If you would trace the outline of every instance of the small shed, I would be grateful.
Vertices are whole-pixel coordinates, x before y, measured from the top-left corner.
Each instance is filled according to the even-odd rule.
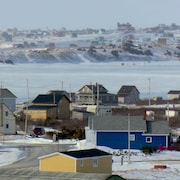
[[[98,149],[85,149],[83,150],[70,151],[62,152],[57,152],[47,155],[39,157],[39,170],[41,171],[56,172],[72,172],[77,173],[75,172],[86,173],[97,173],[108,174],[112,174],[112,155],[108,153]]]
[[[128,104],[135,103],[139,100],[140,93],[138,89],[137,90],[136,86],[132,85],[123,85],[120,89],[117,94],[118,96],[118,103]]]

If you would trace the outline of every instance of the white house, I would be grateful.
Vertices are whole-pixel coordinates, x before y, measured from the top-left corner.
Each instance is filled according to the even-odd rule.
[[[2,102],[0,104],[0,134],[16,134],[16,121],[15,117],[13,113],[7,105]]]
[[[168,100],[170,100],[179,99],[180,97],[180,91],[178,90],[170,90],[168,93]]]

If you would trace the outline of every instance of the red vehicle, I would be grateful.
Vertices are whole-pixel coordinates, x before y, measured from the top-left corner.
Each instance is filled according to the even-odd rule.
[[[44,135],[45,133],[45,129],[42,127],[35,127],[33,131],[34,134],[38,136],[39,135]]]

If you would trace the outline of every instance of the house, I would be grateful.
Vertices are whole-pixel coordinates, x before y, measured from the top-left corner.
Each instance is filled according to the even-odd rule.
[[[0,100],[4,102],[2,103],[5,103],[9,108],[13,113],[16,109],[16,98],[17,98],[9,89],[5,88],[0,88]]]
[[[3,134],[16,134],[16,121],[15,117],[13,113],[10,109],[5,103],[1,102],[0,103],[0,125],[1,123],[0,128],[0,133]]]
[[[166,46],[167,44],[167,39],[163,37],[159,38],[158,37],[158,42],[157,42],[159,46]]]
[[[43,156],[39,157],[39,170],[41,171],[56,172],[67,172],[78,173],[76,172],[83,173],[94,173],[111,174],[112,172],[112,155],[108,153],[98,149],[85,149],[83,150],[70,151],[62,152],[57,152]]]
[[[86,111],[82,109],[82,110],[81,110],[76,109],[72,110],[72,119],[75,120],[88,120],[89,116],[93,115],[93,113],[89,112]]]
[[[180,99],[180,91],[178,90],[170,90],[168,93],[168,100],[171,100]]]
[[[30,119],[41,120],[45,120],[50,119],[48,120],[61,119],[69,119],[70,117],[70,101],[68,97],[63,93],[59,92],[55,91],[57,92],[52,91],[47,94],[41,94],[36,97],[32,102],[32,105],[28,106],[28,108],[24,108],[24,113],[28,115]]]
[[[131,85],[123,85],[120,89],[117,94],[118,96],[118,103],[130,104],[135,103],[139,100],[140,93],[136,87],[137,86]]]
[[[118,100],[117,95],[108,93],[108,91],[103,85],[99,84],[96,83],[96,84],[85,85],[81,88],[79,90],[77,94],[76,104],[93,105],[97,104],[104,105],[116,105],[118,104]]]
[[[91,142],[93,144],[97,146],[106,146],[115,149],[128,149],[128,143],[130,140],[130,148],[133,149],[140,149],[145,146],[158,147],[160,144],[166,147],[169,147],[170,133],[167,121],[155,120],[147,120],[145,117],[145,121],[143,117],[144,116],[114,116],[110,115],[112,116],[92,116],[89,118],[88,125],[85,129],[85,134],[87,142]]]

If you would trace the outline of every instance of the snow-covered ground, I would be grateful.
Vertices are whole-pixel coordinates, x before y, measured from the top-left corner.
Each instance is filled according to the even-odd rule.
[[[141,151],[137,150],[131,151],[130,162],[127,151],[114,150],[106,147],[95,147],[100,149],[113,154],[113,162],[112,166],[113,174],[117,174],[125,178],[130,179],[154,179],[158,180],[161,179],[165,180],[174,179],[179,179],[180,175],[180,152],[176,151],[163,151],[149,155],[144,155]],[[26,153],[22,150],[13,146],[7,146],[6,142],[10,142],[15,145],[21,143],[30,143],[43,144],[41,143],[48,144],[56,143],[63,144],[74,144],[76,149],[82,149],[95,148],[91,144],[87,144],[85,140],[81,141],[71,140],[61,140],[58,142],[54,142],[50,140],[42,138],[34,138],[22,136],[8,136],[1,139],[0,150],[0,167],[10,164],[19,160],[25,157]],[[166,165],[167,169],[154,169],[154,165]],[[123,153],[123,158],[121,157]]]

